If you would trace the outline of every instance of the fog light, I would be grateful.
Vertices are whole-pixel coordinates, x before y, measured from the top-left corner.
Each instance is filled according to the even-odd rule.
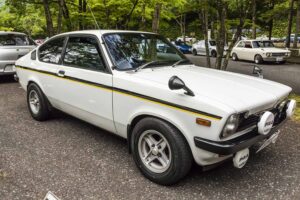
[[[287,117],[291,117],[295,112],[297,104],[295,100],[293,99],[294,100],[290,100],[288,103],[286,112],[287,116]]]
[[[260,121],[258,123],[258,133],[263,134],[261,135],[265,135],[268,134],[271,130],[272,126],[273,128],[274,118],[275,118],[273,113],[272,113],[268,111],[266,111],[261,117]]]

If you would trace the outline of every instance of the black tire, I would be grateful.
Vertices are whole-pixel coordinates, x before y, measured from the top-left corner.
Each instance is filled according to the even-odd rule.
[[[211,56],[213,57],[217,57],[217,53],[214,49],[212,52],[211,50]]]
[[[40,88],[36,85],[36,84],[32,83],[28,86],[27,93],[27,105],[31,115],[35,120],[40,121],[44,121],[50,118],[50,113],[49,104],[47,99]],[[38,108],[35,113],[30,104],[30,95],[34,93],[37,95],[39,102],[39,108]]]
[[[195,57],[197,55],[197,51],[198,50],[194,49],[193,48],[192,53]]]
[[[254,60],[255,64],[259,64],[263,63],[263,59],[261,55],[256,55],[254,58]]]
[[[158,184],[165,185],[171,185],[176,183],[184,177],[185,177],[190,170],[193,162],[192,154],[188,144],[184,137],[175,127],[168,123],[157,118],[147,117],[138,122],[134,128],[132,133],[131,142],[131,148],[133,155],[134,160],[139,169],[145,177]],[[151,130],[153,130],[158,132],[163,135],[169,144],[171,154],[169,154],[171,158],[169,163],[169,167],[165,171],[161,173],[157,173],[152,171],[145,165],[141,159],[139,151],[139,142],[140,138],[145,132]]]
[[[238,61],[238,57],[236,53],[233,53],[232,56],[232,60],[234,61]]]

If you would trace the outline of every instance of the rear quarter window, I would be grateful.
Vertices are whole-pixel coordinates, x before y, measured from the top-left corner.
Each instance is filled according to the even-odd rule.
[[[65,42],[65,37],[61,37],[59,38],[51,39],[51,40],[43,44],[39,49],[39,60],[42,62],[50,63],[55,64],[59,64],[61,60],[61,55],[63,50],[64,40]]]

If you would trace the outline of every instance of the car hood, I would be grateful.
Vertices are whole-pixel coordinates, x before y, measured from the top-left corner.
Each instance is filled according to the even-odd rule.
[[[285,52],[289,52],[290,51],[286,49],[274,48],[261,48],[262,51],[269,52],[277,52],[275,53],[279,52],[277,53],[282,52],[280,53],[284,52],[287,53]]]
[[[241,112],[246,110],[250,111],[250,114],[273,107],[277,103],[287,97],[291,91],[290,87],[271,81],[249,76],[228,72],[189,65],[179,66],[174,68],[170,67],[147,69],[142,70],[134,74],[137,78],[161,84],[164,87],[168,87],[169,78],[175,75],[182,79],[185,83],[195,94],[195,98],[208,98],[214,101],[217,101],[233,109],[237,112]]]

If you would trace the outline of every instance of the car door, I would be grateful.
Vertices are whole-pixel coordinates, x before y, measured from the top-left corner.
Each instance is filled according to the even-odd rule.
[[[206,55],[205,44],[204,40],[201,40],[199,43],[199,54],[202,55]]]
[[[244,56],[245,50],[245,45],[244,41],[240,41],[236,46],[234,50],[234,51],[237,55],[238,59],[245,59],[245,54]]]
[[[61,36],[52,38],[39,47],[37,51],[37,55],[38,59],[31,62],[31,66],[41,73],[35,73],[35,77],[37,77],[37,82],[43,90],[49,100],[54,107],[59,107],[59,103],[56,96],[58,84],[57,83],[58,79],[57,74],[58,68],[61,63],[61,58],[66,37],[64,36]]]
[[[60,78],[56,83],[56,89],[55,96],[60,103],[60,109],[68,113],[93,124],[109,131],[115,132],[113,120],[112,103],[112,75],[106,65],[100,48],[98,38],[93,35],[70,35],[66,43],[64,53],[62,59],[62,65],[57,69],[57,74]]]

